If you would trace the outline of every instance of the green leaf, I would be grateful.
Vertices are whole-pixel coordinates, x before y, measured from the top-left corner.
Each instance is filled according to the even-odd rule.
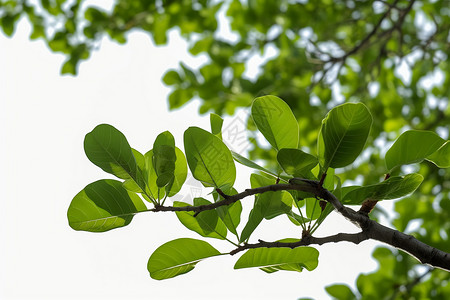
[[[176,156],[175,167],[174,173],[173,182],[167,185],[164,190],[158,187],[157,182],[157,176],[155,170],[153,166],[153,150],[148,151],[144,156],[145,160],[144,168],[143,173],[145,182],[147,186],[146,190],[147,194],[151,195],[153,199],[163,199],[167,195],[168,197],[172,197],[178,193],[181,189],[187,177],[187,164],[186,159],[183,153],[179,148],[175,147],[175,152]]]
[[[239,258],[234,267],[236,269],[249,268],[253,267],[266,268],[272,272],[276,270],[300,271],[304,268],[310,271],[314,270],[318,264],[318,258],[319,252],[315,248],[309,247],[299,247],[294,249],[284,248],[262,248],[250,249]]]
[[[236,171],[233,159],[230,151],[224,143],[219,138],[208,132],[198,127],[191,127],[184,132],[184,143],[187,160],[190,169],[195,179],[200,181],[207,186],[213,186],[217,188],[226,189],[233,186],[236,176]]]
[[[426,158],[428,160],[434,163],[437,167],[442,168],[449,168],[450,166],[450,141],[446,141],[438,150]]]
[[[147,209],[141,199],[135,194],[124,189],[121,182],[114,180],[105,179],[94,182],[88,185],[74,197],[69,207],[67,214],[70,227],[76,230],[95,232],[104,232],[116,228],[125,226],[129,224],[136,213]]]
[[[222,140],[222,132],[221,132],[223,124],[223,120],[219,115],[211,113],[210,115],[211,133],[216,136]]]
[[[167,85],[173,85],[182,83],[182,80],[180,76],[177,71],[173,70],[169,70],[164,76],[163,78],[163,82]]]
[[[321,212],[321,208],[319,204],[319,200],[318,200],[315,198],[307,198],[305,199],[306,205],[306,217],[312,220],[316,220],[320,216]]]
[[[191,230],[196,232],[202,236],[207,237],[221,239],[225,239],[227,233],[227,229],[224,223],[219,219],[218,214],[215,210],[207,210],[200,213],[195,217],[194,216],[195,212],[180,211],[175,213],[179,220],[185,227]],[[194,198],[194,206],[205,205],[212,204],[208,200],[201,198]],[[192,205],[182,202],[174,202],[174,207],[181,207],[190,206]]]
[[[181,238],[166,243],[157,248],[150,257],[147,266],[151,278],[158,280],[166,279],[187,273],[194,269],[196,264],[200,261],[206,258],[221,255],[221,253],[205,241],[187,238]]]
[[[446,142],[435,133],[430,131],[409,130],[405,132],[398,138],[387,152],[385,157],[387,169],[390,170],[398,166],[419,162],[431,155],[443,145]]]
[[[343,204],[358,205],[367,199],[376,200],[383,200],[396,199],[408,195],[416,190],[423,180],[423,176],[416,173],[415,173],[404,176],[394,176],[380,183],[362,187],[351,187],[343,188],[343,199],[342,200]],[[346,193],[344,195],[344,188]]]
[[[289,106],[281,99],[275,96],[264,96],[255,99],[252,104],[251,111],[253,119],[258,129],[273,147],[278,150],[282,148],[297,148],[299,140],[299,130],[298,123]]]
[[[123,179],[137,179],[137,164],[131,148],[123,134],[118,130],[112,126],[107,124],[102,124],[95,127],[94,130],[87,134],[84,141],[84,146],[85,152],[89,160],[106,172]]]
[[[160,134],[159,134],[154,143],[153,148],[153,165],[155,172],[157,176],[156,183],[159,188],[161,188],[172,183],[174,179],[175,164],[176,160],[175,145],[175,141],[173,135],[168,131],[166,131]]]
[[[273,176],[277,179],[278,175],[262,167],[237,153],[233,151],[231,151],[232,155],[234,160],[243,165],[254,169],[259,170],[265,173]]]
[[[132,179],[128,179],[123,182],[123,187],[130,191],[137,193],[143,193],[143,191],[139,185]],[[136,160],[137,166],[142,175],[142,173],[145,165],[145,160],[144,155],[135,149],[132,148],[132,152]]]
[[[324,155],[323,160],[324,163],[323,168],[325,171],[329,167],[335,168],[344,167],[352,163],[360,154],[366,142],[372,123],[372,117],[369,111],[365,105],[361,103],[346,103],[336,107],[331,110],[322,122],[321,133],[323,137],[323,143],[324,149],[318,152]],[[321,139],[319,136],[319,149]]]
[[[334,284],[336,285],[332,285],[325,287],[325,289],[329,295],[338,300],[352,300],[357,299],[357,298],[353,292],[347,285],[343,284]]]
[[[280,165],[286,173],[295,177],[301,177],[306,178],[309,176],[310,172],[318,163],[318,159],[315,157],[298,149],[290,149],[286,148],[284,149],[280,149],[277,155],[277,160]]]

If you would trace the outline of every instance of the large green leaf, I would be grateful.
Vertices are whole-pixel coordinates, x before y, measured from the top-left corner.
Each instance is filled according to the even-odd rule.
[[[159,280],[171,278],[176,276],[184,274],[194,269],[196,264],[200,261],[206,258],[221,255],[221,253],[205,241],[187,238],[181,238],[166,243],[157,248],[150,257],[147,266],[147,268],[152,278]]]
[[[342,201],[344,204],[357,205],[361,204],[365,199],[378,200],[383,200],[396,199],[408,195],[416,190],[423,180],[423,176],[416,173],[415,173],[404,176],[394,176],[380,183],[372,185],[360,187],[348,187],[343,190],[343,197]]]
[[[426,158],[440,168],[449,168],[450,166],[450,141],[446,141],[438,150]]]
[[[297,148],[299,140],[299,130],[298,123],[289,106],[281,99],[275,96],[264,96],[255,99],[252,104],[251,111],[253,119],[258,129],[273,147],[278,150],[284,148]]]
[[[200,213],[194,218],[195,212],[180,211],[176,212],[176,214],[180,222],[187,228],[191,230],[196,232],[202,236],[207,237],[221,239],[225,239],[227,233],[227,229],[225,225],[221,219],[219,219],[218,214],[216,210],[207,210]],[[208,200],[201,198],[194,198],[194,206],[206,205],[211,204]],[[178,207],[191,206],[187,203],[181,202],[174,202],[174,207]]]
[[[219,138],[208,132],[198,127],[191,127],[184,132],[184,143],[187,160],[190,169],[195,179],[200,181],[207,186],[213,186],[217,188],[226,189],[233,185],[236,177],[236,171],[233,159],[230,151],[224,143]]]
[[[91,132],[86,135],[84,142],[84,146],[85,152],[89,160],[105,171],[123,179],[128,179],[132,178],[136,181],[138,174],[137,164],[131,148],[125,136],[118,130],[112,126],[107,124],[102,124],[95,127]]]
[[[300,271],[304,268],[310,271],[314,270],[318,264],[318,258],[319,252],[315,248],[309,247],[299,247],[294,249],[286,248],[262,248],[250,249],[239,258],[234,267],[236,269],[256,267],[263,268],[267,268],[267,271],[271,272],[278,270]]]
[[[123,188],[121,182],[114,180],[105,179],[94,182],[88,185],[74,197],[69,207],[67,214],[70,227],[76,230],[95,232],[104,232],[116,228],[125,226],[129,224],[136,213],[147,209],[143,202],[135,193],[129,192]]]
[[[398,166],[419,162],[431,155],[443,145],[446,142],[435,133],[430,131],[409,130],[405,132],[398,138],[387,152],[385,158],[387,168],[390,170]]]
[[[309,176],[310,172],[318,163],[318,159],[314,156],[304,152],[298,149],[290,149],[286,148],[284,149],[280,149],[277,155],[277,160],[278,162],[286,173],[295,177],[301,177],[305,178]]]
[[[366,142],[372,123],[372,117],[369,111],[365,105],[361,103],[346,103],[336,107],[331,110],[322,122],[321,133],[323,137],[323,151],[321,148],[321,137],[319,137],[319,155],[325,155],[319,161],[323,162],[323,169],[325,170],[329,167],[335,168],[344,167],[352,163],[360,154]]]

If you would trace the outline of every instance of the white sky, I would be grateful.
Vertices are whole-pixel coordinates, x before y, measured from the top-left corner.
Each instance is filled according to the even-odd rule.
[[[100,234],[73,231],[68,225],[66,212],[72,198],[89,183],[104,178],[113,178],[89,162],[83,151],[83,136],[100,123],[109,123],[123,132],[132,146],[142,152],[151,149],[155,137],[162,131],[169,130],[173,133],[180,149],[184,130],[193,125],[209,129],[209,117],[197,115],[199,102],[191,103],[180,110],[169,112],[166,100],[169,89],[163,85],[160,79],[167,68],[176,67],[179,60],[198,65],[202,60],[187,57],[185,44],[173,33],[169,47],[155,47],[144,33],[132,33],[126,46],[104,40],[100,49],[89,61],[82,63],[77,77],[60,76],[59,72],[63,57],[50,52],[42,41],[32,42],[28,40],[30,29],[27,23],[21,22],[12,40],[0,35],[0,133],[1,141],[0,260],[0,299],[295,299],[308,296],[318,299],[327,299],[323,287],[336,282],[353,283],[358,273],[371,271],[377,266],[371,257],[374,242],[364,242],[360,245],[345,243],[320,246],[319,268],[312,272],[281,272],[267,274],[257,269],[232,270],[237,257],[224,256],[203,261],[190,273],[165,281],[155,281],[149,277],[146,267],[149,256],[160,245],[170,240],[181,237],[202,238],[181,225],[174,214],[166,213],[137,215],[129,226]],[[298,237],[301,231],[283,217],[265,222],[253,235],[253,239],[275,240],[284,237]],[[317,233],[323,235],[344,232],[356,232],[356,228],[339,216],[332,216]],[[248,169],[238,167],[239,178],[235,187],[241,191],[248,186]],[[226,242],[209,239],[210,244],[223,251],[233,250]],[[254,200],[246,198],[245,203],[250,204]]]

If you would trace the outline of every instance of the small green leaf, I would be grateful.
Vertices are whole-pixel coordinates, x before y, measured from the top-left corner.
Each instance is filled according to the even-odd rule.
[[[353,292],[347,285],[343,284],[334,284],[336,285],[332,285],[325,287],[325,289],[329,295],[333,297],[333,299],[340,300],[352,300],[357,299],[357,298]]]
[[[187,177],[187,164],[186,159],[183,153],[179,148],[175,147],[176,160],[175,163],[175,169],[173,175],[173,181],[166,185],[164,190],[158,187],[157,182],[157,176],[155,170],[153,166],[153,150],[148,151],[144,156],[145,160],[144,168],[143,173],[144,180],[147,186],[146,190],[147,194],[151,195],[155,199],[163,199],[167,195],[168,197],[172,197],[178,193],[181,189]]]
[[[273,147],[278,150],[284,148],[297,148],[299,140],[299,130],[298,123],[289,106],[281,99],[275,96],[264,96],[255,99],[252,104],[251,113],[252,111],[252,117],[258,129]]]
[[[223,124],[223,120],[219,115],[211,113],[210,115],[211,133],[216,136],[222,140],[222,132],[221,132]]]
[[[447,141],[435,152],[426,158],[428,160],[434,163],[437,167],[442,168],[449,168],[450,166],[450,141]]]
[[[269,271],[279,270],[300,271],[305,268],[309,271],[314,270],[318,264],[318,258],[319,252],[315,248],[309,247],[299,247],[294,249],[284,248],[262,248],[250,249],[239,258],[234,267],[236,269],[256,267],[263,268],[268,268]]]
[[[321,148],[321,139],[319,136],[319,155],[324,155],[323,159],[318,159],[324,163],[323,168],[325,171],[329,167],[335,168],[344,167],[352,163],[360,154],[365,144],[370,131],[372,121],[372,117],[369,111],[365,105],[361,103],[346,103],[336,107],[331,110],[322,122],[321,133],[323,137],[323,151]]]
[[[129,224],[136,213],[147,209],[143,202],[136,194],[129,192],[123,188],[121,182],[114,180],[105,179],[94,182],[88,185],[74,197],[69,207],[67,214],[70,227],[76,230],[95,232],[104,232],[116,228],[125,226]]]
[[[184,143],[188,165],[195,179],[200,181],[207,186],[213,186],[217,188],[226,189],[233,186],[236,176],[236,171],[233,159],[230,151],[224,143],[219,138],[208,132],[198,127],[191,127],[184,132]]]
[[[179,84],[183,81],[182,80],[180,76],[177,71],[173,70],[169,70],[164,76],[163,78],[163,82],[167,85],[172,85]]]
[[[185,227],[191,230],[196,232],[202,236],[207,237],[221,239],[225,239],[227,233],[227,229],[223,222],[219,219],[218,214],[215,210],[207,210],[200,213],[195,217],[194,216],[195,212],[180,211],[175,213],[179,220]],[[194,204],[195,206],[212,204],[208,200],[201,198],[194,198]],[[174,202],[174,207],[179,207],[192,206],[188,204],[183,202]]]
[[[364,200],[368,199],[375,200],[383,200],[396,199],[407,195],[415,191],[419,186],[423,180],[423,176],[414,172],[413,174],[409,174],[403,177],[399,176],[390,177],[389,179],[377,184],[361,187],[348,187],[342,189],[343,198],[342,200],[343,204],[357,205],[362,204]]]
[[[409,130],[405,132],[398,138],[387,152],[385,157],[387,169],[390,170],[398,166],[419,162],[431,155],[443,145],[446,142],[435,133],[430,131]]]
[[[286,173],[295,177],[299,177],[306,178],[309,176],[310,172],[318,163],[318,159],[315,157],[298,149],[286,149],[280,149],[277,155],[278,162]]]
[[[194,269],[196,264],[200,261],[206,258],[221,255],[221,253],[205,241],[187,238],[181,238],[166,243],[157,248],[150,257],[147,266],[147,268],[152,278],[158,280],[166,279],[187,273]]]

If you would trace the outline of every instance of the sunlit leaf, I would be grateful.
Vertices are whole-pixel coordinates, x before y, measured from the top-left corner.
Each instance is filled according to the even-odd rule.
[[[196,264],[200,261],[206,258],[220,255],[221,253],[205,241],[187,238],[181,238],[166,243],[157,248],[150,257],[147,266],[147,268],[152,278],[159,280],[171,278],[176,276],[184,274],[194,269]]]
[[[120,181],[106,179],[97,181],[88,185],[74,197],[69,207],[67,214],[70,227],[76,230],[95,232],[104,232],[116,228],[125,226],[129,224],[136,213],[147,209],[143,202],[135,193],[129,192],[123,188]]]
[[[319,253],[315,248],[309,247],[299,247],[294,249],[286,248],[262,248],[250,249],[239,258],[234,267],[236,269],[256,267],[263,268],[268,268],[268,271],[280,270],[301,271],[304,267],[309,271],[314,270],[318,264],[318,257]]]
[[[202,236],[207,237],[221,239],[225,239],[227,233],[227,229],[221,219],[219,219],[218,214],[215,210],[207,210],[200,213],[194,217],[195,212],[180,211],[176,212],[176,214],[180,222],[187,228],[191,230],[196,232]],[[201,198],[194,198],[194,206],[205,205],[212,204],[208,200]],[[182,202],[174,202],[174,207],[179,207],[190,206],[189,204]]]

